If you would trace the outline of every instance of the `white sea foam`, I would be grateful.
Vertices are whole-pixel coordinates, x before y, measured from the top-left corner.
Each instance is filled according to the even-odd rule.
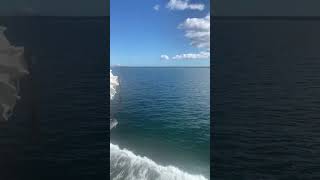
[[[110,119],[110,130],[117,126],[118,123],[116,119]]]
[[[116,93],[116,89],[119,84],[118,79],[118,77],[113,75],[111,69],[110,71],[110,99],[112,100]]]
[[[110,175],[111,179],[116,180],[208,180],[204,176],[200,175],[192,175],[188,173],[184,172],[176,167],[172,166],[163,166],[159,165],[147,157],[143,157],[136,155],[132,152],[126,149],[120,149],[119,146],[110,143]],[[119,86],[118,77],[113,75],[110,69],[110,100],[112,100],[117,92],[117,86]],[[110,119],[110,130],[115,127],[119,123],[114,119]]]
[[[20,97],[18,96],[19,90],[19,80],[25,75],[29,73],[26,66],[24,56],[24,47],[18,47],[12,46],[6,37],[4,33],[7,27],[0,26],[0,121],[7,121],[10,116],[17,101]]]
[[[113,75],[111,69],[110,72],[110,100],[112,100],[117,92],[116,93],[117,87],[118,85],[119,87],[118,77]],[[113,119],[110,118],[110,130],[115,127],[118,123],[117,120]]]
[[[172,166],[162,166],[156,163],[147,157],[143,157],[136,155],[132,152],[126,149],[120,149],[119,146],[110,143],[110,175],[111,179],[116,180],[208,180],[202,175],[194,175],[184,172],[176,167]]]

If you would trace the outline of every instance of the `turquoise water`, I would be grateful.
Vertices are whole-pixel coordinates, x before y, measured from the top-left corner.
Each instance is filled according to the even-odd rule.
[[[117,94],[111,104],[111,117],[118,120],[118,125],[111,130],[111,177],[116,177],[122,170],[118,168],[136,168],[133,166],[125,165],[113,167],[114,161],[119,161],[120,157],[119,151],[124,148],[138,156],[144,156],[158,166],[171,166],[185,172],[185,174],[200,175],[209,179],[210,171],[210,68],[146,68],[118,67],[112,69],[113,74],[119,77],[120,84]],[[140,170],[150,166],[150,162],[140,167]],[[193,176],[188,179],[201,179],[201,176]],[[155,172],[155,177],[162,177]],[[136,170],[132,173],[139,173]],[[183,176],[185,179],[189,176]]]

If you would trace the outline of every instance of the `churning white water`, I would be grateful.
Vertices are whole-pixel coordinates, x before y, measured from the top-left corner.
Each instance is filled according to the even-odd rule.
[[[117,126],[118,123],[116,119],[110,119],[110,130]]]
[[[110,99],[112,100],[116,93],[116,89],[119,84],[118,79],[118,77],[113,75],[111,69],[110,71]]]
[[[110,177],[114,180],[206,180],[205,176],[199,175],[192,175],[182,171],[174,166],[163,166],[159,165],[153,161],[146,157],[142,157],[137,155],[126,149],[121,149],[116,145],[110,144]]]
[[[25,75],[29,73],[26,66],[24,56],[24,47],[18,47],[12,46],[6,37],[4,33],[6,27],[0,26],[0,121],[7,121],[12,113],[17,101],[20,97],[19,96],[19,80]]]
[[[150,159],[149,158],[136,155],[132,152],[126,149],[120,149],[119,146],[110,143],[110,178],[114,180],[207,180],[204,176],[200,175],[192,175],[188,173],[184,172],[176,167],[172,166],[163,166],[159,165]],[[112,100],[117,92],[117,86],[119,86],[118,77],[113,75],[110,69],[110,100]],[[116,120],[110,118],[110,130],[118,124]]]
[[[110,71],[110,99],[111,101],[114,97],[116,93],[117,86],[119,86],[118,77],[113,75],[111,69]],[[110,130],[115,127],[118,123],[116,119],[111,119],[110,117]]]

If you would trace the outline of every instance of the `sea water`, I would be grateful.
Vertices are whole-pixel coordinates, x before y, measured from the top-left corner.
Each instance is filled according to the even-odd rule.
[[[208,179],[210,167],[210,117],[209,68],[140,68],[118,67],[112,69],[112,73],[117,76],[120,84],[114,97],[111,103],[111,117],[117,119],[118,125],[111,130],[110,157],[110,177],[113,179],[163,179],[167,180],[174,179]]]

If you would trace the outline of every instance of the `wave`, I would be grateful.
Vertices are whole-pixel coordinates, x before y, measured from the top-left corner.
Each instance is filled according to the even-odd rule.
[[[208,180],[202,175],[194,175],[184,172],[176,167],[172,166],[163,166],[159,165],[153,161],[146,157],[143,157],[136,155],[132,152],[126,149],[120,149],[119,146],[110,143],[110,178],[114,180]]]
[[[0,26],[0,121],[7,121],[12,114],[17,101],[20,99],[19,92],[19,81],[21,78],[29,73],[27,69],[26,64],[24,57],[24,47],[16,47],[10,44],[9,40],[5,37],[4,31],[6,31],[6,27]]]
[[[118,123],[116,119],[110,119],[110,130],[117,126]]]
[[[110,99],[112,100],[116,93],[116,89],[119,84],[118,79],[118,77],[113,75],[112,72],[112,70],[110,70]]]
[[[126,149],[120,149],[119,146],[110,143],[110,178],[114,180],[208,180],[204,176],[200,175],[192,175],[188,173],[184,172],[176,167],[172,166],[162,166],[157,164],[153,161],[146,157],[143,157],[136,155],[132,152]],[[118,77],[113,75],[110,69],[110,100],[112,100],[117,92],[116,91],[117,86],[119,85],[118,81]],[[110,119],[110,130],[115,127],[118,123],[116,119]]]
[[[110,99],[111,101],[117,92],[116,91],[117,86],[119,86],[118,77],[113,75],[112,72],[112,70],[110,70]],[[113,119],[110,118],[110,130],[116,126],[118,124],[117,120]]]

